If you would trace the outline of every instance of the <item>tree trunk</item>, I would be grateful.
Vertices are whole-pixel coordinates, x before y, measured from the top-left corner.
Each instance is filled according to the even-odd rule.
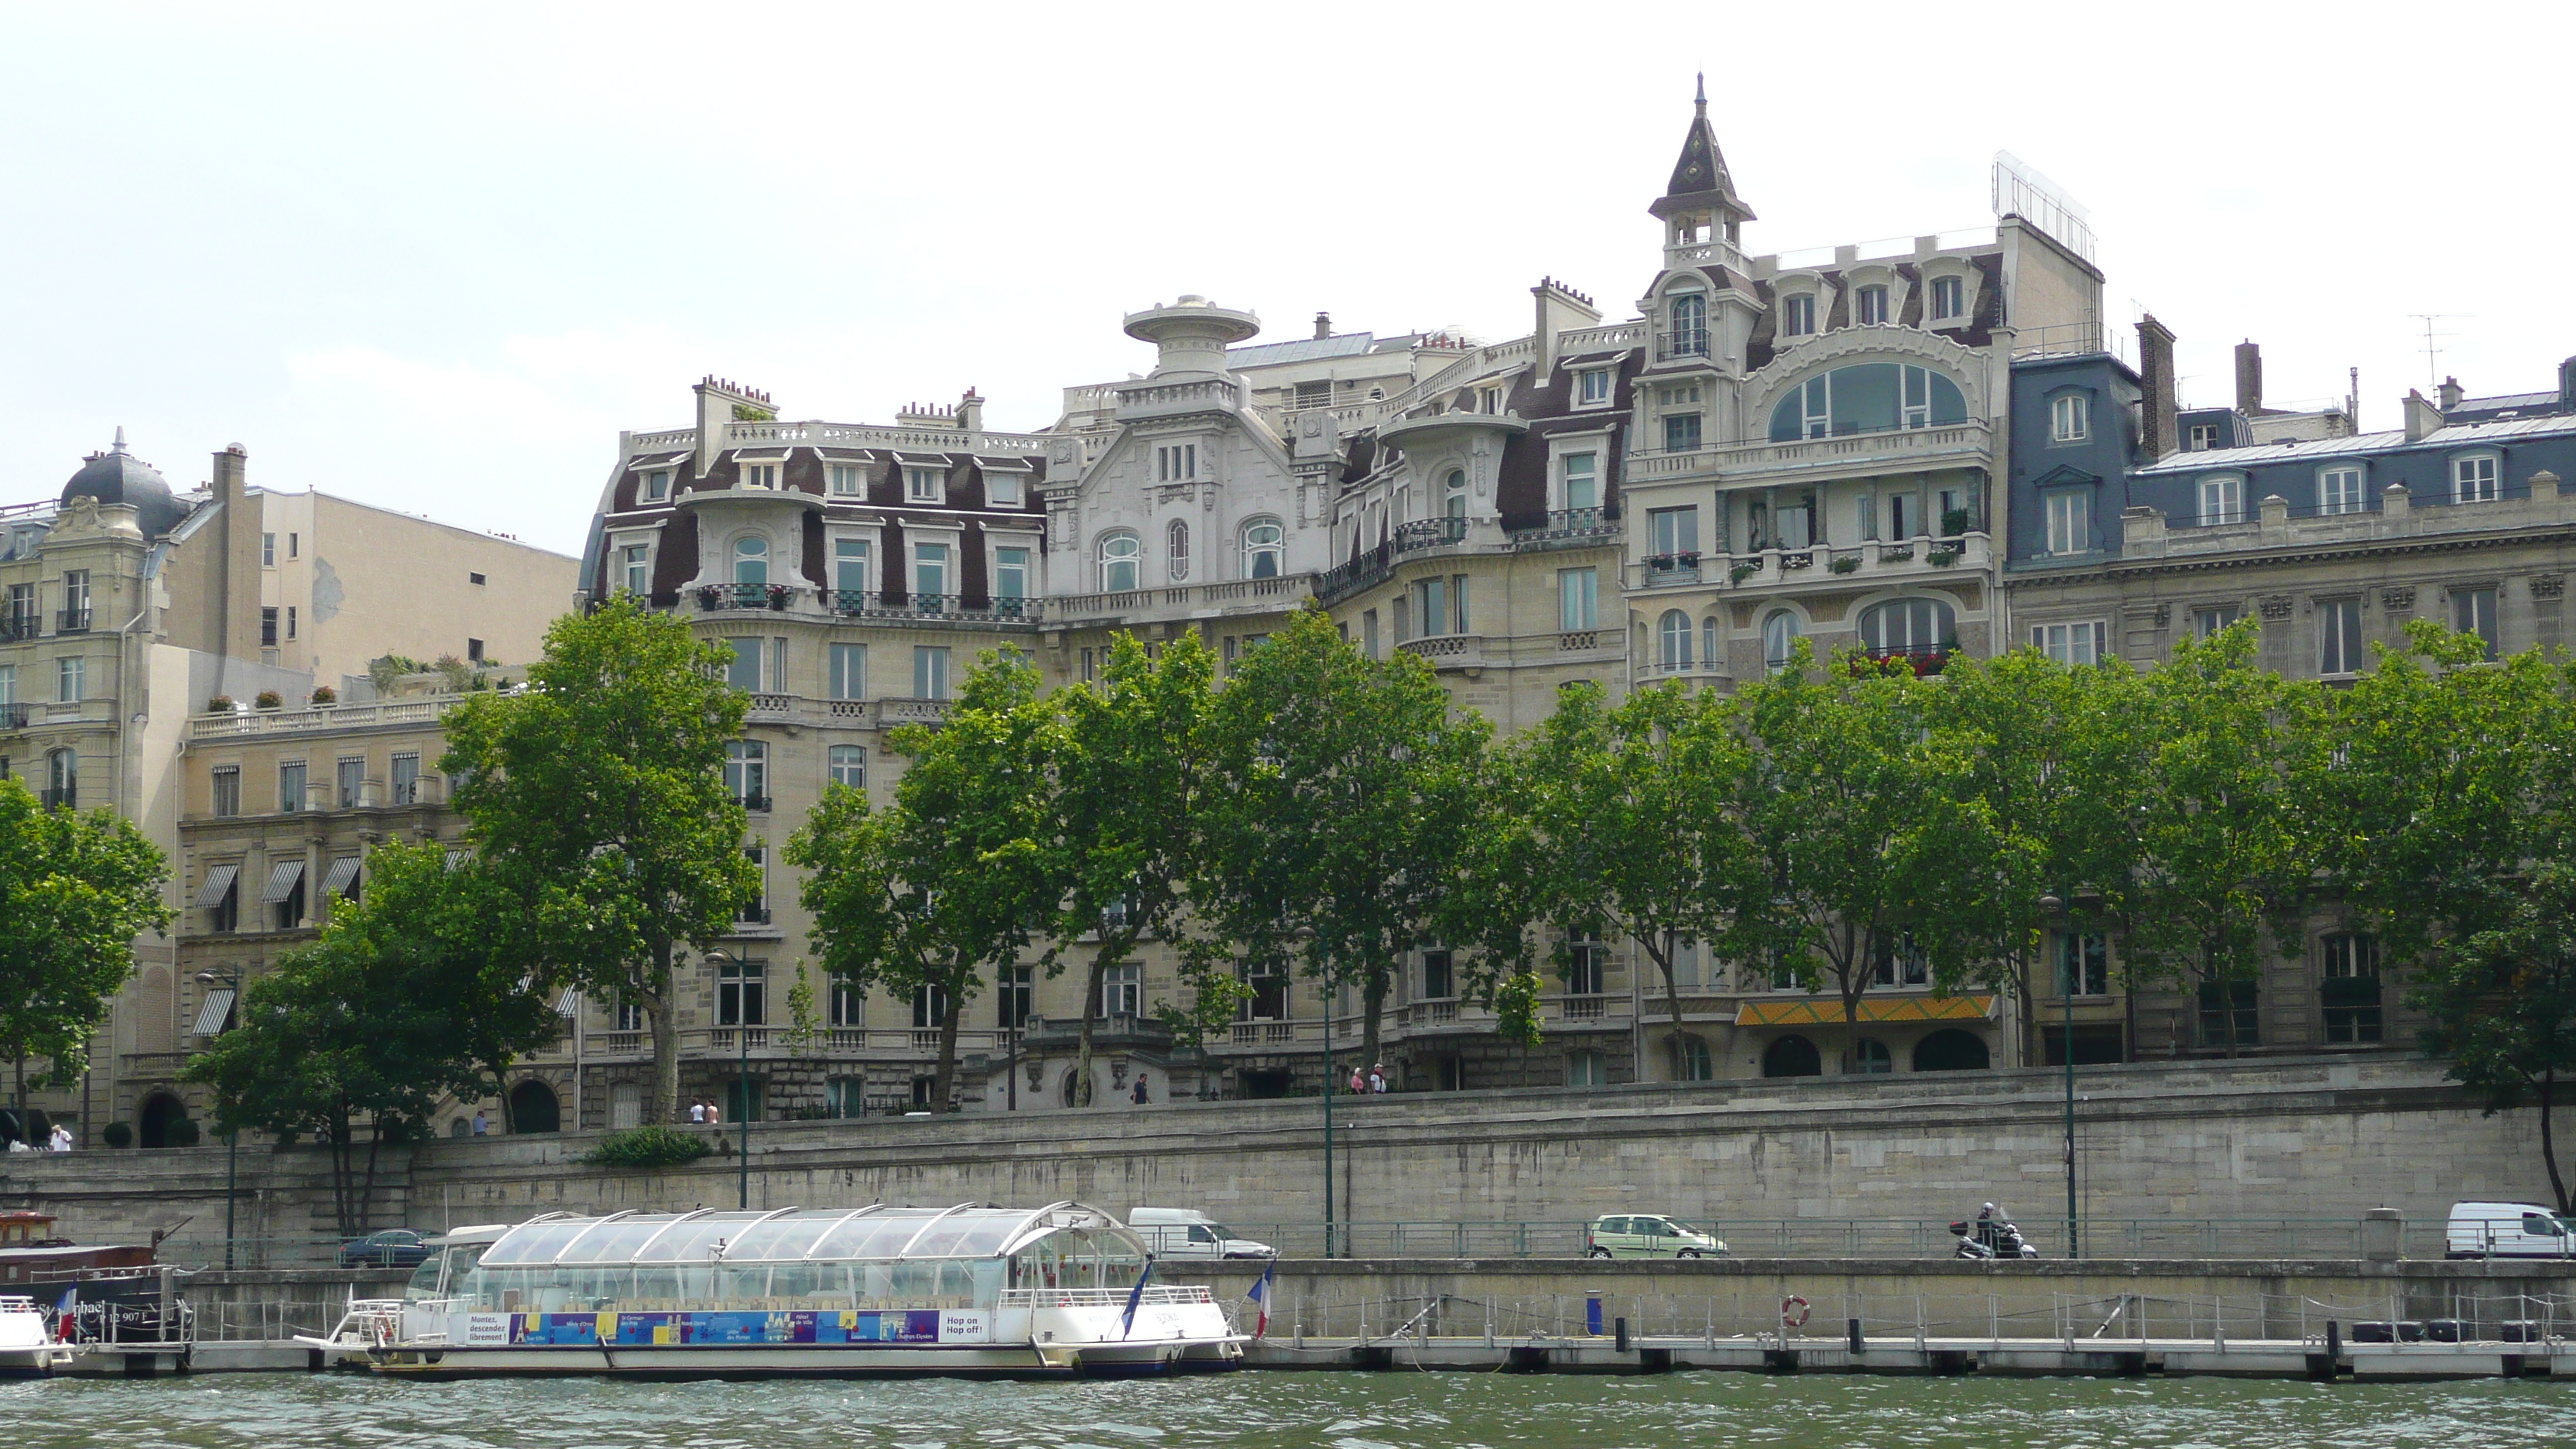
[[[672,945],[667,939],[653,944],[653,967],[660,989],[639,989],[636,993],[652,1032],[654,1054],[653,1097],[646,1120],[665,1125],[675,1122],[679,1071],[677,1031],[671,1016],[669,995],[672,967]]]
[[[2041,1056],[2041,1027],[2036,1017],[2035,992],[2032,967],[2026,953],[2015,951],[2009,959],[2008,970],[2012,986],[2018,998],[2022,1021],[2020,1066],[2039,1065]],[[2071,1054],[2071,1039],[2066,1045]]]
[[[516,1130],[510,1096],[502,1066],[495,1064],[489,1067],[500,1112],[502,1132],[506,1135],[515,1134]]]
[[[2542,1072],[2538,1087],[2538,1102],[2540,1133],[2543,1156],[2559,1211],[2563,1214],[2576,1209],[2576,1204],[2572,1204],[2555,1152],[2553,1132],[2554,1067]]]
[[[359,1235],[365,1234],[371,1221],[372,1211],[372,1197],[385,1130],[384,1119],[380,1115],[372,1122],[370,1149],[364,1183],[357,1197],[356,1214]]]
[[[352,1152],[352,1130],[347,1114],[343,1112],[334,1117],[328,1128],[335,1214],[340,1234],[344,1238],[356,1235],[351,1231],[354,1218],[350,1197],[354,1168]]]
[[[1671,1069],[1671,1081],[1687,1080],[1687,1055],[1684,1044],[1682,1018],[1677,986],[1671,964],[1671,949],[1658,952],[1649,939],[1640,938],[1651,961],[1661,974],[1667,998],[1669,1031],[1667,1043]]]
[[[23,1052],[15,1056],[15,1086],[14,1093],[19,1131],[33,1144],[31,1130],[28,1126],[28,1089],[26,1084],[25,1057]]]
[[[952,1095],[956,1063],[956,1043],[965,1001],[963,990],[951,990],[948,994],[940,1024],[940,1043],[934,1078],[932,1112],[953,1112]]]
[[[1090,969],[1080,1026],[1071,1107],[1089,1107],[1093,1101],[1092,1074],[1094,1034],[1099,1004],[1103,991],[1108,956],[1105,949],[1096,953]]]
[[[1379,1052],[1384,1001],[1390,984],[1388,974],[1380,969],[1371,973],[1364,989],[1364,1036],[1362,1050],[1364,1070],[1375,1071],[1380,1065]]]

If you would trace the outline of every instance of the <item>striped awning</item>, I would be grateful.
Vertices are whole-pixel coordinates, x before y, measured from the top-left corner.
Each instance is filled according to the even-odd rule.
[[[1991,995],[1948,996],[1864,997],[1858,1004],[1857,1020],[1866,1024],[1984,1020],[1993,1018],[1997,998]],[[1740,1005],[1736,1026],[1839,1025],[1846,1019],[1839,998],[1809,998],[1797,1000],[1746,1001]]]
[[[446,867],[451,870],[459,868],[465,861],[469,852],[460,848],[451,848],[446,851]]]
[[[302,879],[305,862],[300,858],[276,862],[261,895],[262,903],[275,904],[289,900]]]
[[[326,873],[322,888],[323,894],[344,893],[357,878],[361,867],[361,856],[350,855],[336,858]]]
[[[238,863],[211,866],[191,904],[196,908],[218,907],[234,887],[240,868]]]
[[[561,1018],[570,1019],[575,1017],[578,1011],[579,993],[577,988],[565,987],[559,995],[555,1003],[555,1011]]]
[[[212,989],[205,995],[192,1029],[195,1035],[206,1037],[220,1034],[229,1015],[235,998],[235,991],[227,987]]]

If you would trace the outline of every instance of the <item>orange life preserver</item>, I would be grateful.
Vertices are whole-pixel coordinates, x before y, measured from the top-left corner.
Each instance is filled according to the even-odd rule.
[[[1790,1295],[1781,1301],[1781,1320],[1784,1327],[1795,1328],[1804,1326],[1809,1320],[1810,1302],[1802,1296]]]

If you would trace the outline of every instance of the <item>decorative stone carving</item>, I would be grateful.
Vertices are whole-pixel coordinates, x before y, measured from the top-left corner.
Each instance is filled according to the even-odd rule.
[[[2260,602],[2260,611],[2263,619],[2273,621],[2286,620],[2291,616],[2293,600],[2287,596],[2276,595],[2264,597]]]
[[[2415,606],[2416,588],[2409,586],[2384,588],[2381,593],[2381,602],[2384,610],[2394,613],[2411,611]]]
[[[2529,585],[2531,597],[2535,599],[2558,599],[2564,596],[2565,580],[2564,575],[2539,575],[2531,578]]]
[[[2155,607],[2153,618],[2154,627],[2161,630],[2171,625],[2172,608],[2171,604],[2160,604]]]
[[[1124,1090],[1127,1082],[1128,1063],[1124,1057],[1112,1058],[1111,1065],[1113,1088]]]

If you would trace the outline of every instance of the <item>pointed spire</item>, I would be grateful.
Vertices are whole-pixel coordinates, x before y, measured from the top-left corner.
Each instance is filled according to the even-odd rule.
[[[1665,196],[1652,208],[1658,216],[1685,205],[1712,206],[1729,213],[1735,222],[1753,219],[1753,214],[1736,193],[1708,116],[1704,71],[1696,79],[1694,117],[1669,180]]]
[[[121,455],[127,452],[125,432],[121,424],[116,427],[114,443],[112,449],[113,453]]]

